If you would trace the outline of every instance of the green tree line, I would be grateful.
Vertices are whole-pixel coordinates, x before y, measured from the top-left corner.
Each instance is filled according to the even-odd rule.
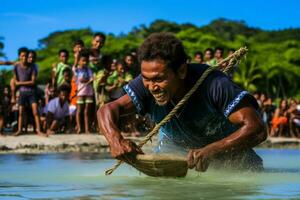
[[[237,49],[243,46],[247,46],[249,50],[247,57],[239,66],[234,76],[234,81],[242,87],[252,92],[257,91],[265,92],[273,97],[300,97],[299,84],[300,86],[300,28],[271,31],[266,31],[258,28],[248,27],[244,21],[234,21],[221,18],[213,21],[207,25],[199,27],[190,23],[180,24],[163,20],[157,20],[153,22],[148,26],[142,25],[132,28],[132,30],[126,34],[115,35],[108,33],[106,43],[102,50],[103,54],[110,55],[114,58],[121,58],[130,51],[136,50],[145,38],[151,33],[164,31],[174,33],[178,38],[182,40],[188,54],[191,58],[196,51],[203,51],[207,48],[223,47],[225,51],[232,48]],[[84,29],[74,30],[58,31],[50,34],[46,37],[39,40],[38,57],[38,63],[40,67],[39,82],[41,83],[50,78],[51,63],[57,62],[59,49],[65,48],[72,52],[72,45],[75,40],[82,39],[88,47],[91,42],[94,31],[89,28]]]

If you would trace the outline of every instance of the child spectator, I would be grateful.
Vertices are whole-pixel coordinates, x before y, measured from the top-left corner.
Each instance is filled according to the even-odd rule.
[[[203,56],[202,52],[198,51],[194,54],[194,58],[193,63],[197,63],[202,64],[203,62]]]
[[[92,46],[89,51],[90,52],[89,61],[90,61],[89,66],[93,72],[93,73],[97,73],[98,71],[102,69],[101,64],[100,65],[102,56],[101,53],[101,49],[104,45],[105,43],[106,37],[103,33],[99,32],[97,33],[95,33],[92,40]]]
[[[67,130],[68,130],[69,120],[69,105],[68,101],[69,97],[70,89],[69,87],[65,85],[61,85],[58,89],[58,97],[55,98],[50,101],[47,107],[46,121],[47,123],[47,135],[55,134],[55,132],[63,132]]]
[[[78,56],[81,51],[85,49],[85,46],[83,41],[81,40],[76,40],[73,45],[73,50],[74,62],[73,66],[77,66],[78,60]]]
[[[52,80],[52,84],[58,88],[63,82],[64,80],[63,73],[64,69],[69,68],[71,71],[70,65],[68,63],[69,56],[69,52],[67,50],[63,49],[62,48],[59,52],[59,58],[60,62],[56,65],[54,63],[53,67]]]
[[[67,85],[70,89],[71,85],[72,75],[72,70],[69,68],[65,68],[62,73],[63,73],[63,80],[61,84],[62,85]]]
[[[216,64],[216,60],[214,58],[213,60],[214,52],[211,48],[207,48],[204,52],[204,56],[205,64],[212,66]]]
[[[14,74],[13,78],[16,86],[19,87],[20,94],[19,105],[18,129],[18,130],[14,135],[16,136],[22,133],[23,117],[23,116],[26,104],[27,105],[31,106],[32,112],[33,112],[36,129],[36,133],[39,135],[43,135],[40,128],[40,123],[37,108],[37,99],[35,94],[35,90],[36,72],[33,66],[33,65],[28,64],[28,50],[26,49],[21,49],[19,52],[19,58],[20,62],[17,63],[14,68]]]
[[[131,54],[127,54],[124,58],[124,64],[123,62],[124,68],[124,70],[128,72],[134,77],[135,77],[140,73],[139,68],[137,64],[136,58]]]
[[[93,79],[93,75],[92,70],[88,67],[89,59],[89,53],[86,51],[82,51],[79,53],[78,62],[78,68],[73,68],[74,74],[75,79],[76,77],[77,91],[77,111],[76,115],[77,129],[77,133],[81,133],[82,132],[82,128],[81,123],[82,122],[81,118],[82,112],[84,115],[84,119],[85,133],[89,133],[90,114],[94,97],[94,93],[92,83]]]

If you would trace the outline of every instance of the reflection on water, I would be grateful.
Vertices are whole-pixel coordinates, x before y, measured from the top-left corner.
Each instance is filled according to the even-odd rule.
[[[269,150],[261,149],[257,151],[265,161],[266,171],[262,173],[256,173],[246,172],[240,173],[209,170],[207,173],[198,173],[190,170],[186,178],[157,178],[147,177],[141,174],[134,169],[125,165],[121,167],[111,176],[105,176],[104,171],[116,162],[107,155],[74,153],[62,154],[20,155],[0,155],[0,199],[116,199],[217,199],[263,199],[267,198],[274,199],[290,198],[291,199],[300,198],[300,150]]]

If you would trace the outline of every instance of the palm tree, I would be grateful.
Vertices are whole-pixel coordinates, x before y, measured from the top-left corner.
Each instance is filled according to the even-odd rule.
[[[245,89],[251,92],[257,91],[257,86],[256,81],[262,78],[262,73],[261,69],[257,66],[257,64],[256,60],[251,60],[247,59],[246,62],[240,64],[233,78],[234,82],[236,83]]]

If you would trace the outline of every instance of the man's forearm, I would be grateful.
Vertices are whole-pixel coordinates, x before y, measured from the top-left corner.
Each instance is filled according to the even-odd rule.
[[[117,126],[119,118],[118,119],[119,113],[119,108],[110,104],[108,104],[99,109],[99,110],[97,114],[99,126],[102,134],[105,136],[108,142],[111,146],[115,144],[118,141],[122,140],[123,138],[121,134],[119,133],[121,132]]]
[[[252,148],[264,141],[266,136],[263,126],[258,126],[254,127],[246,125],[244,125],[241,127],[236,131],[227,137],[223,139],[216,142],[210,144],[204,147],[205,148],[210,150],[214,156],[222,155],[224,153],[236,152]]]

